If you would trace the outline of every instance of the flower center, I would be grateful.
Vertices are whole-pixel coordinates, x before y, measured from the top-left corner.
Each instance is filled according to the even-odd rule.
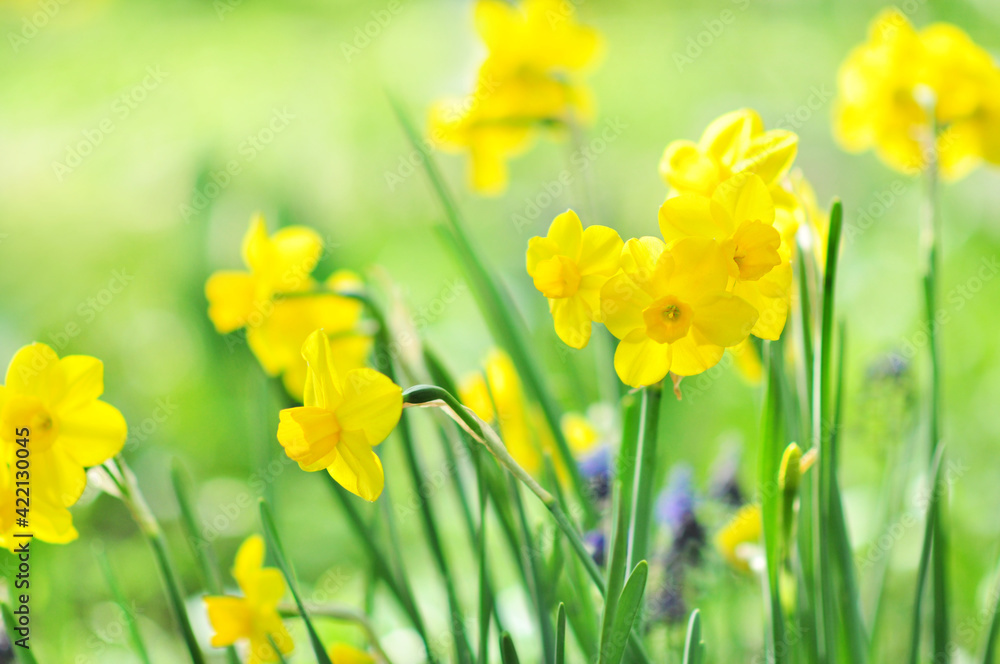
[[[647,336],[660,343],[673,343],[684,337],[689,331],[692,320],[692,312],[689,306],[681,302],[675,296],[667,296],[652,303],[643,312]]]
[[[777,251],[781,242],[780,236],[775,228],[758,220],[743,221],[732,237],[733,249],[733,259],[739,272],[739,279],[743,281],[757,281],[782,261]]]
[[[578,267],[572,259],[562,255],[558,255],[541,261],[537,264],[533,278],[535,287],[546,297],[552,299],[558,299],[571,297],[578,291],[581,277]]]
[[[25,437],[29,439],[28,446],[32,453],[47,451],[59,436],[59,423],[56,417],[46,409],[41,400],[35,396],[15,395],[7,400],[0,412],[0,420],[4,436],[11,435],[17,438]],[[16,435],[14,431],[28,428],[27,436]]]

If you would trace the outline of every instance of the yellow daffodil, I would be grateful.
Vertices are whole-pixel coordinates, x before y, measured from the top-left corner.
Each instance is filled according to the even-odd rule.
[[[246,326],[254,329],[270,312],[272,297],[278,293],[290,293],[308,290],[313,286],[311,274],[319,260],[322,250],[322,240],[312,229],[296,226],[284,228],[269,236],[263,217],[258,214],[253,217],[242,244],[243,262],[248,269],[243,271],[218,271],[208,279],[205,290],[209,305],[209,316],[219,333],[225,334]]]
[[[364,366],[372,345],[371,337],[358,331],[363,307],[358,300],[331,293],[306,293],[320,288],[310,275],[322,253],[322,240],[313,230],[303,227],[287,227],[268,237],[265,221],[256,214],[243,241],[243,259],[249,271],[219,271],[211,276],[206,285],[210,317],[219,333],[227,333],[245,327],[247,343],[266,373],[273,376],[280,375],[289,394],[301,402],[306,369],[300,350],[306,338],[316,329],[323,328],[330,335],[337,366],[341,373]],[[342,270],[333,274],[322,286],[333,291],[357,290],[359,277]]]
[[[870,26],[868,41],[851,52],[838,72],[838,96],[835,107],[835,135],[846,149],[858,152],[873,148],[881,159],[893,169],[913,174],[927,165],[929,156],[935,152],[943,177],[954,179],[963,176],[981,160],[1000,164],[1000,70],[989,54],[955,26],[943,23],[935,24],[917,32],[902,12],[892,7],[879,14]]]
[[[719,242],[726,256],[731,291],[754,307],[759,315],[751,333],[759,337],[774,340],[779,337],[786,321],[790,300],[792,273],[788,250],[782,248],[782,237],[774,226],[775,210],[768,189],[761,178],[753,174],[739,174],[720,184],[711,198],[698,194],[683,194],[666,200],[660,209],[659,222],[662,235],[668,243],[686,237],[711,238]]]
[[[287,590],[279,569],[263,567],[265,552],[264,540],[259,536],[254,535],[245,540],[238,551],[232,573],[243,593],[243,597],[225,596],[204,596],[209,620],[214,632],[210,642],[213,647],[226,647],[245,640],[249,642],[248,664],[279,661],[279,656],[271,645],[271,640],[284,655],[293,650],[293,642],[276,608]]]
[[[755,110],[742,109],[722,115],[708,126],[697,143],[687,140],[677,140],[668,145],[660,162],[660,176],[677,193],[696,193],[711,197],[716,187],[734,175],[745,172],[757,174],[769,188],[777,188],[796,157],[798,138],[795,133],[782,129],[764,130],[762,120]]]
[[[247,330],[247,343],[267,374],[281,376],[284,387],[291,396],[302,401],[305,382],[306,365],[301,353],[302,344],[314,330],[322,328],[328,335],[331,348],[331,357],[340,375],[354,369],[364,367],[372,348],[372,336],[359,332],[363,305],[358,299],[323,293],[316,295],[302,295],[275,300],[270,314],[260,326]],[[343,273],[336,273],[325,283],[328,289],[342,289],[345,283],[354,284],[350,276]]]
[[[480,0],[476,6],[475,20],[478,31],[489,52],[479,71],[474,92],[466,98],[439,102],[432,107],[430,114],[430,138],[435,147],[454,152],[469,151],[471,180],[473,188],[484,194],[500,194],[507,186],[507,161],[528,149],[535,140],[541,128],[556,128],[593,115],[589,90],[578,80],[579,74],[595,63],[602,41],[595,30],[577,24],[573,19],[573,5],[556,0],[526,0],[520,6],[499,0]]]
[[[528,274],[532,277],[536,288],[548,299],[557,334],[564,343],[578,349],[587,346],[591,333],[591,322],[600,319],[600,292],[605,283],[616,273],[623,243],[617,232],[608,227],[596,225],[583,229],[581,221],[572,209],[555,217],[545,237],[534,237],[529,242],[526,261]]]
[[[103,363],[95,358],[78,354],[60,358],[47,344],[35,343],[19,349],[9,364],[4,385],[0,387],[0,445],[4,454],[0,466],[0,545],[9,548],[14,544],[12,532],[30,532],[43,541],[63,544],[77,537],[68,508],[78,500],[86,485],[85,468],[100,465],[121,451],[127,435],[125,420],[117,409],[99,399],[103,391]],[[15,522],[15,484],[19,481],[29,481],[30,501],[27,528]],[[22,449],[27,449],[30,458],[27,472],[17,461],[23,457]],[[23,446],[17,441],[27,439]]]
[[[382,492],[384,481],[382,464],[372,448],[382,442],[397,425],[402,412],[402,390],[388,378],[375,370],[365,368],[339,373],[331,351],[331,343],[324,330],[316,330],[307,339],[301,351],[307,365],[303,407],[281,410],[277,436],[287,455],[307,471],[327,470],[334,479],[346,489],[368,501],[375,501]]]
[[[537,473],[541,468],[542,455],[540,451],[547,444],[545,439],[534,437],[533,431],[542,436],[545,429],[544,421],[539,422],[528,407],[520,378],[510,357],[503,350],[493,349],[488,354],[484,363],[484,372],[476,372],[464,377],[459,386],[459,396],[462,403],[471,409],[484,421],[497,424],[506,447],[513,458],[529,473]],[[552,432],[547,432],[550,440]]]
[[[758,553],[756,549],[762,534],[762,522],[760,508],[758,504],[746,505],[739,509],[729,522],[718,532],[715,538],[716,546],[725,559],[731,566],[740,571],[747,572],[751,570],[751,561]]]
[[[796,170],[789,175],[789,181],[792,190],[800,205],[798,209],[801,224],[808,229],[808,242],[811,247],[813,256],[821,270],[825,268],[826,252],[829,234],[829,213],[819,208],[816,195],[810,183],[804,177],[800,171]],[[782,236],[783,243],[795,240],[790,240]]]
[[[328,653],[332,664],[375,664],[375,658],[371,655],[348,644],[339,642],[334,644],[329,648]]]
[[[721,359],[725,347],[734,346],[746,338],[757,321],[757,311],[745,299],[726,291],[733,254],[716,241],[700,237],[681,238],[667,248],[659,238],[646,237],[626,241],[622,254],[621,271],[602,288],[601,302],[605,323],[611,333],[620,340],[614,359],[615,368],[622,381],[635,388],[659,382],[670,372],[683,376],[698,374],[712,367]]]

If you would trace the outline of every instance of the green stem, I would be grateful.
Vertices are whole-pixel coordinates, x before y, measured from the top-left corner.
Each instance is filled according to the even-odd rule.
[[[386,663],[390,661],[383,648],[371,623],[366,615],[351,606],[328,603],[311,605],[308,608],[311,616],[352,623],[358,626],[364,633],[366,638],[370,643],[381,661]],[[298,607],[293,603],[283,603],[278,606],[278,610],[281,615],[288,617],[299,617]]]
[[[470,279],[479,304],[498,342],[505,347],[530,393],[537,400],[554,438],[558,452],[584,511],[588,524],[597,520],[597,514],[586,490],[586,486],[560,425],[561,415],[560,409],[545,386],[538,363],[533,356],[526,338],[525,322],[516,317],[516,309],[509,294],[501,285],[499,281],[488,269],[465,232],[465,226],[454,200],[427,147],[400,104],[395,99],[389,99],[394,111],[411,144],[421,155],[421,161],[444,212],[447,222],[445,228],[451,241],[450,245]]]
[[[168,546],[162,531],[140,491],[134,476],[120,456],[101,467],[121,491],[121,499],[126,506],[140,530],[151,546],[162,578],[166,587],[174,616],[179,626],[193,664],[204,664],[204,658],[199,647],[187,613],[182,586],[171,561]]]
[[[146,647],[134,615],[131,611],[126,598],[113,571],[103,546],[98,543],[95,547],[95,555],[114,599],[122,613],[134,648],[144,664],[151,664]]]
[[[933,463],[938,453],[941,438],[942,384],[939,323],[937,319],[937,300],[939,261],[939,215],[937,210],[938,166],[936,150],[930,148],[928,162],[925,172],[925,197],[923,215],[922,243],[925,273],[923,279],[926,323],[928,331],[928,346],[930,366],[929,423],[929,463]],[[947,574],[947,533],[944,515],[937,512],[934,516],[933,542],[930,568],[933,603],[933,661],[946,661],[949,642],[949,628]],[[943,507],[944,496],[932,503],[933,509],[940,511]],[[934,491],[939,492],[941,488],[935,484]]]
[[[404,404],[415,406],[421,405],[444,407],[445,411],[464,427],[476,440],[483,444],[504,468],[536,495],[550,513],[557,526],[566,537],[568,542],[602,596],[606,595],[606,585],[602,573],[590,555],[575,526],[562,509],[557,499],[540,486],[537,481],[514,460],[500,439],[492,429],[482,426],[480,420],[451,394],[437,386],[419,385],[410,388],[404,392]],[[649,659],[636,633],[632,630],[629,640],[642,663],[648,664]]]
[[[657,460],[658,425],[663,390],[662,383],[643,387],[638,440],[638,462],[634,470],[634,496],[631,506],[631,515],[628,522],[628,551],[626,568],[630,570],[641,560],[648,560],[649,533],[651,524],[654,498],[654,482]]]

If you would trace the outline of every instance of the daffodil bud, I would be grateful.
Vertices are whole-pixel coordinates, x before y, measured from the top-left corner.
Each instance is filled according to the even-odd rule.
[[[802,453],[797,444],[793,442],[788,445],[785,450],[781,462],[778,479],[779,487],[785,496],[791,496],[793,499],[797,490],[801,476],[801,471],[800,464],[802,457]]]

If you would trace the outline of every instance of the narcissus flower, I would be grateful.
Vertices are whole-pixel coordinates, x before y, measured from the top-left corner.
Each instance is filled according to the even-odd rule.
[[[242,244],[243,261],[248,269],[241,271],[218,271],[208,279],[205,290],[209,305],[209,316],[218,332],[225,334],[246,326],[254,329],[268,315],[273,296],[278,293],[290,293],[308,290],[313,286],[311,274],[319,260],[322,250],[322,240],[313,230],[298,226],[283,228],[269,237],[264,219],[259,213],[253,217]]]
[[[715,538],[716,546],[725,559],[731,566],[740,571],[749,572],[755,559],[762,555],[759,546],[763,528],[761,514],[759,505],[752,504],[741,507],[732,518],[717,534]]]
[[[601,303],[606,325],[611,333],[620,340],[614,359],[615,368],[622,381],[633,387],[641,387],[661,381],[669,372],[682,376],[698,374],[712,367],[721,359],[725,347],[733,346],[745,339],[757,321],[757,311],[745,299],[726,291],[732,257],[714,240],[698,237],[683,238],[673,243],[669,249],[659,238],[646,237],[625,242],[621,262],[622,272],[609,280],[602,290]]]
[[[733,177],[719,185],[711,198],[698,194],[686,194],[667,199],[659,210],[659,223],[662,235],[668,243],[683,237],[699,237],[715,239],[720,243],[726,256],[732,292],[748,302],[757,310],[759,316],[752,332],[755,336],[773,340],[778,339],[785,324],[789,307],[792,276],[789,250],[782,247],[782,237],[774,226],[775,208],[765,183],[755,174],[742,174]]]
[[[384,481],[382,464],[372,448],[382,442],[397,425],[402,411],[402,389],[381,373],[365,368],[340,373],[332,356],[330,340],[324,330],[316,330],[307,339],[301,351],[307,365],[303,407],[285,409],[280,412],[277,436],[287,455],[307,471],[327,470],[334,479],[346,489],[370,502],[376,500],[382,492]]]
[[[126,422],[117,409],[99,399],[103,391],[103,363],[95,358],[78,354],[60,358],[47,344],[35,343],[19,349],[9,364],[4,385],[0,387],[0,446],[3,456],[0,462],[0,546],[13,547],[12,532],[30,532],[43,541],[65,543],[77,537],[68,508],[78,500],[86,485],[85,468],[100,465],[121,451],[127,436]],[[16,526],[14,490],[17,481],[30,481],[30,509],[27,527]],[[22,449],[28,449],[30,467],[26,471],[18,461],[23,458]]]
[[[977,45],[959,28],[945,23],[933,24],[917,32],[898,8],[890,8],[879,14],[869,27],[869,41],[851,51],[838,73],[838,97],[835,103],[834,124],[836,137],[846,149],[857,152],[874,148],[879,157],[893,169],[914,174],[926,166],[931,155],[935,154],[943,176],[952,179],[963,176],[981,160],[1000,165],[1000,70],[989,54]]]
[[[339,291],[346,286],[350,290],[356,290],[358,278],[347,271],[336,272],[321,286],[310,276],[322,253],[322,240],[312,229],[296,226],[284,228],[269,236],[263,218],[256,214],[243,241],[243,259],[249,271],[220,271],[213,274],[206,284],[210,319],[221,334],[245,328],[247,343],[267,374],[282,377],[285,388],[297,400],[302,400],[305,380],[305,365],[300,352],[303,342],[314,329],[324,328],[330,336],[338,368],[343,373],[351,369],[363,367],[372,345],[371,337],[359,331],[363,306],[358,300],[331,293],[309,293],[315,290]]]
[[[572,209],[555,217],[545,237],[534,237],[529,242],[527,253],[527,272],[533,279],[535,287],[548,299],[557,334],[564,343],[578,349],[587,346],[591,333],[591,323],[600,319],[600,292],[605,283],[618,271],[618,263],[623,243],[617,232],[608,227],[596,225],[583,229],[580,219]]]
[[[225,596],[207,596],[203,598],[207,609],[209,621],[214,631],[211,641],[212,647],[227,647],[244,640],[249,642],[248,664],[279,661],[279,656],[271,645],[271,640],[284,655],[293,651],[293,642],[276,608],[287,590],[279,569],[263,567],[265,552],[264,540],[259,536],[254,535],[245,540],[238,551],[232,573],[243,593],[243,597]]]
[[[473,187],[484,194],[501,193],[507,186],[507,160],[529,148],[543,128],[558,128],[593,115],[589,90],[579,80],[579,74],[594,64],[600,51],[601,39],[595,30],[577,24],[573,19],[573,5],[555,0],[526,0],[520,6],[499,0],[480,0],[476,6],[476,27],[488,50],[488,55],[479,71],[474,92],[466,98],[439,102],[430,111],[430,138],[437,148],[452,151],[469,151],[471,160],[470,174]]]
[[[677,193],[696,193],[711,197],[718,185],[738,173],[753,173],[759,176],[770,189],[778,186],[794,161],[797,152],[798,138],[795,133],[782,129],[764,130],[762,120],[755,110],[741,109],[721,116],[708,126],[697,143],[687,140],[677,140],[668,145],[660,162],[659,172],[665,183]]]
[[[333,664],[375,664],[375,657],[348,644],[339,642],[332,645],[327,652]]]

